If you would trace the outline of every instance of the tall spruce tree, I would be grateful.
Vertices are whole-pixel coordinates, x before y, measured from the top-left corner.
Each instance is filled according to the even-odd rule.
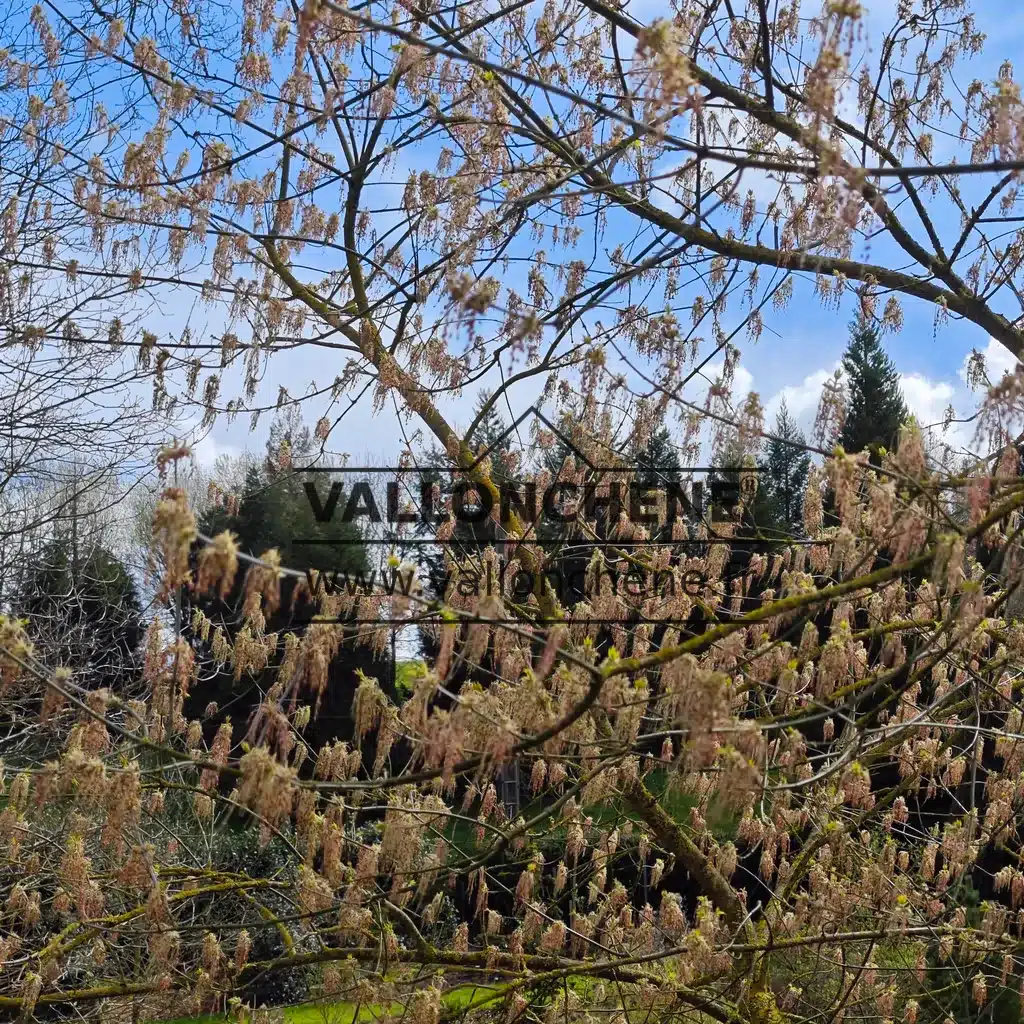
[[[848,395],[845,423],[839,439],[842,446],[849,454],[879,447],[894,449],[900,427],[909,414],[899,384],[899,374],[894,364],[884,351],[877,328],[861,317],[851,323],[851,338],[842,360]]]
[[[781,529],[791,534],[801,529],[803,496],[806,486],[810,465],[810,458],[805,448],[805,439],[789,412],[784,398],[776,416],[773,432],[774,436],[766,445],[765,456],[760,468],[761,473],[759,483],[773,502],[775,517]]]
[[[483,415],[467,442],[477,452],[486,452],[492,463],[492,477],[504,477],[509,470],[512,459],[512,448],[513,436],[507,435],[508,427],[496,405],[491,405]],[[474,408],[474,418],[480,414],[485,404],[492,397],[485,391],[481,391],[478,395]]]
[[[426,592],[440,599],[451,572],[447,559],[451,558],[483,572],[479,557],[485,549],[499,545],[506,534],[492,516],[474,522],[458,518],[448,539],[436,546],[419,542],[409,554],[424,568],[421,576]],[[507,434],[508,427],[496,404],[489,407],[466,439],[471,450],[478,456],[486,456],[490,466],[490,477],[497,486],[515,479],[516,452],[513,448],[515,433]],[[431,469],[422,474],[421,482],[438,484],[442,499],[451,497],[454,485],[463,479],[449,470],[450,460],[444,451],[435,446],[430,451],[425,461]],[[423,653],[429,658],[435,657],[438,650],[438,639],[431,628],[420,631],[420,643]],[[437,524],[431,521],[417,524],[417,542],[429,541],[437,531]],[[463,506],[463,515],[472,517],[481,509],[467,493]],[[491,395],[481,390],[474,405],[474,419],[480,414]],[[457,572],[453,578],[457,581],[461,578]]]
[[[513,446],[514,436],[507,436],[507,424],[496,406],[490,406],[466,441],[477,456],[485,456],[490,465],[490,476],[493,482],[500,484],[514,478],[513,468],[516,461]],[[456,522],[454,533],[447,543],[450,549],[466,553],[481,550],[501,539],[503,532],[497,529],[493,518],[487,517],[478,522],[462,520]],[[462,479],[446,469],[449,459],[441,449],[435,446],[427,457],[427,464],[434,469],[423,474],[422,481],[438,483],[443,497],[449,496],[455,484]],[[424,550],[419,552],[434,569],[439,569],[443,559],[438,553]],[[474,407],[474,417],[479,415],[490,395],[481,390]],[[463,506],[467,517],[472,517],[479,507],[468,494]],[[422,536],[429,536],[436,528],[434,524],[422,524],[420,531]]]
[[[635,478],[637,486],[642,489],[648,489],[664,494],[671,485],[678,485],[682,478],[682,468],[679,460],[678,449],[667,428],[662,427],[653,433],[643,448],[637,451],[634,457],[637,471]],[[670,535],[671,531],[667,524],[663,524],[662,531],[666,537]],[[660,533],[654,533],[655,539],[662,539]]]
[[[723,600],[732,599],[734,583],[744,577],[753,556],[778,549],[783,533],[774,494],[765,484],[762,468],[763,453],[756,449],[751,452],[749,442],[745,443],[733,432],[720,437],[712,458],[713,471],[708,475],[707,483],[711,490],[711,503],[708,516],[712,539],[728,538],[728,559],[723,568],[721,580],[716,586]],[[741,467],[755,470],[756,491],[744,494]],[[745,611],[752,607],[749,595],[743,598],[739,609]]]
[[[22,578],[12,601],[12,613],[30,620],[30,635],[40,661],[76,666],[76,682],[90,689],[107,687],[124,696],[136,677],[136,652],[144,631],[142,607],[135,583],[127,566],[109,549],[99,544],[84,551],[76,548],[69,535],[59,535],[34,553],[32,566]]]
[[[325,573],[331,586],[343,587],[353,595],[372,585],[372,573],[380,571],[380,548],[367,547],[362,516],[346,522],[343,516],[352,483],[343,473],[339,477],[344,489],[329,520],[321,521],[315,514],[304,484],[311,481],[324,503],[334,481],[333,474],[300,474],[281,464],[282,444],[295,463],[303,464],[310,459],[314,445],[297,416],[285,414],[273,423],[265,459],[248,464],[244,477],[245,494],[237,511],[221,506],[209,508],[199,519],[199,529],[209,536],[227,529],[235,535],[240,551],[257,555],[275,548],[284,566],[301,571],[315,569]],[[261,703],[285,649],[284,637],[291,632],[302,638],[316,609],[303,595],[293,576],[282,579],[279,607],[269,615],[263,633],[277,634],[283,639],[266,670],[242,673],[237,680],[231,667],[213,663],[210,639],[195,642],[204,664],[200,680],[189,691],[185,715],[202,719],[208,742],[226,716],[236,725],[236,739],[243,737]],[[377,679],[385,690],[393,686],[392,657],[387,649],[352,642],[355,631],[365,634],[373,626],[364,620],[350,629],[347,640],[327,663],[327,685],[316,701],[309,693],[302,695],[319,709],[302,734],[313,745],[335,738],[350,739],[353,732],[352,709],[358,669]],[[199,596],[183,592],[184,621],[190,621],[198,608],[232,645],[245,624],[240,615],[246,575],[242,570],[224,601],[211,594]],[[218,706],[218,713],[205,716],[203,710],[212,702]]]
[[[711,489],[713,507],[711,511],[712,520],[720,515],[735,517],[735,536],[747,540],[758,540],[758,551],[767,543],[780,539],[783,531],[774,492],[764,479],[763,461],[757,452],[753,456],[735,435],[723,439],[712,458],[713,471],[708,476],[708,485]],[[738,467],[749,466],[756,474],[756,489],[751,497],[741,498],[741,482]],[[713,496],[722,487],[720,502]]]
[[[638,451],[635,456],[638,471],[637,478],[643,485],[660,486],[667,482],[678,482],[680,478],[680,465],[677,447],[673,441],[667,427],[662,427],[652,434],[644,448]]]

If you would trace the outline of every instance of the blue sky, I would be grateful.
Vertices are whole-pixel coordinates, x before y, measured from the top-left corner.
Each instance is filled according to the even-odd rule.
[[[742,354],[734,393],[740,399],[749,389],[758,392],[771,418],[783,396],[800,424],[809,432],[823,381],[838,366],[853,309],[851,301],[838,310],[825,310],[813,294],[813,280],[798,283],[792,302],[783,312],[765,311],[765,329],[758,342],[738,341]],[[954,321],[936,326],[933,306],[910,299],[903,302],[903,331],[886,337],[886,346],[903,375],[904,394],[911,409],[925,424],[938,421],[951,403],[960,416],[971,413],[979,398],[968,390],[961,371],[973,347],[986,352],[992,377],[997,378],[1014,363],[1005,350],[972,324]],[[402,446],[403,434],[390,406],[375,415],[368,394],[345,418],[328,446],[334,452],[347,452],[357,461],[388,462]],[[974,5],[979,29],[988,36],[984,53],[957,71],[960,77],[993,80],[1003,59],[1024,63],[1024,9],[1010,9],[994,0]],[[260,397],[271,401],[282,385],[294,396],[302,394],[314,380],[321,386],[341,370],[343,359],[321,349],[301,349],[274,358]],[[266,415],[255,432],[250,434],[248,417],[243,415],[233,425],[221,420],[196,445],[197,459],[209,465],[218,454],[262,447],[270,417]],[[365,205],[380,208],[397,204],[410,164],[400,162],[380,177]],[[870,0],[864,28],[869,49],[876,47],[882,30],[890,25],[896,5],[892,0]],[[441,407],[455,425],[466,426],[480,385],[474,385],[459,399],[442,400]],[[951,206],[939,198],[928,203],[940,234],[948,238],[958,230],[958,220]],[[634,0],[629,7],[635,18],[648,21],[669,11],[655,0]],[[540,382],[533,382],[509,394],[516,412],[537,398]],[[164,313],[169,333],[185,319],[176,307]],[[687,390],[687,396],[699,402],[708,380],[696,379]],[[969,445],[972,439],[970,428],[960,427],[946,439]],[[989,186],[985,178],[964,183],[967,197]],[[877,241],[871,257],[883,263],[894,254]],[[311,424],[324,409],[314,401],[306,404],[307,419]],[[767,183],[748,174],[742,187],[753,187],[759,195]],[[514,264],[504,280],[519,283],[524,272]],[[219,332],[215,316],[204,325],[212,336]],[[424,151],[424,165],[432,163],[432,154]],[[495,374],[481,384],[498,382]]]

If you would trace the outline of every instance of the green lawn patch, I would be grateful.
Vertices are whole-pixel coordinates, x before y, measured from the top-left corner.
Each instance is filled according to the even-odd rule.
[[[341,1001],[310,1003],[283,1009],[284,1024],[370,1024],[389,1013],[397,1015],[403,1010],[401,1004],[395,1004],[387,1009],[382,1006],[364,1006],[357,1009],[356,1003]],[[497,994],[501,992],[500,988],[493,986],[467,984],[452,988],[443,994],[442,1001],[446,1009],[458,1011],[489,994]],[[170,1019],[149,1024],[223,1024],[226,1018],[222,1015],[211,1014]]]

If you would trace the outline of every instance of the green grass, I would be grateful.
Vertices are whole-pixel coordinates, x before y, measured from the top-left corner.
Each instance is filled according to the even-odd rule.
[[[647,786],[663,808],[674,821],[689,827],[691,819],[691,809],[697,805],[697,797],[669,785],[671,775],[663,769],[649,773],[646,779]],[[642,820],[621,801],[584,807],[583,813],[592,817],[595,827],[601,828],[626,819],[640,825]],[[735,839],[739,816],[738,812],[726,810],[713,800],[707,814],[708,826],[717,841],[723,842]],[[446,828],[446,837],[460,850],[470,855],[479,849],[475,836],[476,826],[461,819],[453,822]],[[537,845],[545,856],[564,848],[568,828],[557,816],[546,828],[542,825],[539,829],[543,834]],[[543,810],[546,798],[539,798],[520,805],[520,812],[527,821]],[[486,842],[490,842],[494,837],[488,834]]]
[[[418,680],[426,670],[426,663],[421,660],[406,660],[397,662],[395,668],[395,686],[401,696],[406,699],[411,695]]]
[[[355,1003],[339,1001],[316,1004],[307,1004],[285,1008],[283,1014],[284,1024],[358,1024],[371,1024],[386,1014],[400,1014],[402,1009],[401,1004],[395,1004],[388,1008],[381,1006],[360,1006],[357,1017]],[[447,1010],[461,1010],[474,1001],[490,993],[499,993],[500,989],[493,986],[467,984],[455,987],[444,993],[441,1000]],[[223,1024],[224,1015],[199,1015],[155,1022],[149,1024]]]
[[[386,1015],[401,1013],[400,1004],[387,1008],[380,1006],[359,1007],[358,1015],[356,1004],[348,1002],[333,1002],[289,1007],[283,1010],[283,1024],[371,1024]],[[658,771],[647,776],[647,784],[659,803],[674,820],[689,825],[691,808],[697,803],[695,797],[668,786],[668,772]],[[489,992],[500,993],[501,987],[467,984],[452,987],[441,997],[447,1010],[460,1010]],[[714,805],[709,809],[708,824],[716,839],[723,841],[734,838],[739,814],[718,809]],[[598,826],[620,819],[640,820],[626,808],[617,803],[586,808]],[[445,831],[461,850],[470,854],[477,846],[473,825],[457,820]],[[565,844],[566,827],[559,821],[545,833],[540,844],[543,851],[556,850]],[[207,1015],[180,1018],[150,1024],[222,1024],[224,1017]],[[582,995],[589,992],[593,978],[569,979],[569,986]],[[527,819],[540,812],[544,802],[539,799],[522,806],[521,811]],[[408,666],[411,675],[417,663],[407,662],[399,668]]]

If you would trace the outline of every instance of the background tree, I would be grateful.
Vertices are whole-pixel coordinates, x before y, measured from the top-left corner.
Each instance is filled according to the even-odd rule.
[[[474,404],[472,425],[467,432],[467,440],[476,453],[486,452],[492,461],[495,473],[499,476],[508,476],[520,462],[514,446],[519,438],[519,428],[511,430],[493,392],[480,391]]]
[[[1021,430],[1024,390],[1014,376],[982,397],[976,465],[967,479],[938,475],[913,424],[873,477],[827,452],[804,497],[805,540],[746,561],[742,592],[653,636],[634,602],[603,593],[598,615],[543,588],[505,621],[471,600],[428,610],[453,642],[400,706],[368,677],[352,693],[353,746],[302,741],[344,623],[305,630],[261,688],[256,730],[244,742],[222,723],[212,738],[173,703],[201,674],[194,660],[206,623],[182,624],[176,604],[183,593],[239,595],[223,656],[254,677],[277,656],[281,582],[302,571],[241,551],[228,534],[201,543],[183,490],[170,486],[157,504],[152,541],[166,629],[148,632],[139,702],[85,690],[37,658],[19,621],[0,621],[0,700],[31,681],[76,719],[57,760],[12,755],[0,823],[3,924],[0,1007],[20,1015],[164,995],[174,1008],[128,1007],[136,1020],[225,1007],[255,978],[319,967],[317,996],[416,1022],[612,1018],[733,1023],[951,1017],[965,988],[981,1012],[1019,984],[1021,957],[1020,629],[977,575],[978,546],[1006,547],[1024,500],[1019,479],[998,480],[987,461]],[[454,400],[481,379],[501,380],[492,399],[539,388],[594,466],[675,416],[687,448],[709,419],[738,442],[731,464],[761,455],[760,400],[734,395],[740,336],[770,344],[769,320],[808,301],[850,306],[880,331],[957,318],[1021,356],[1024,261],[1015,238],[1024,110],[1007,52],[992,54],[972,13],[956,0],[909,0],[890,12],[885,33],[858,2],[828,2],[816,17],[789,4],[680,0],[666,21],[599,0],[543,5],[198,5],[47,0],[2,11],[2,300],[32,301],[13,316],[12,367],[58,352],[75,366],[121,354],[85,392],[89,403],[124,379],[153,385],[154,411],[182,408],[205,424],[306,405],[323,446],[361,403],[394,414],[392,436],[437,445],[451,469],[490,491],[495,481],[455,422]],[[241,869],[217,848],[234,819],[285,856]],[[513,817],[496,791],[512,766],[530,780],[538,811]],[[497,974],[496,990],[461,1001],[441,991],[446,974]],[[507,526],[525,568],[541,576],[549,559],[518,518]],[[453,882],[474,893],[447,931],[436,929]],[[5,430],[4,446],[39,442],[35,409]],[[719,586],[734,543],[707,545],[708,586]],[[498,677],[451,678],[482,651],[494,651]],[[703,405],[686,390],[718,355],[725,361]],[[946,489],[967,492],[967,525],[941,515]],[[631,529],[626,555],[646,565],[663,556]],[[253,958],[252,932],[273,930],[280,946]],[[385,756],[400,739],[413,749],[411,770]],[[316,596],[325,615],[354,609],[337,595]],[[991,889],[970,915],[961,898],[968,886]],[[707,816],[716,803],[734,816],[726,835]],[[840,530],[822,524],[826,483]],[[593,528],[577,514],[570,523],[593,546]],[[36,394],[58,377],[36,369]],[[196,913],[225,900],[222,918]],[[949,793],[942,813],[921,806]]]
[[[764,456],[759,469],[758,483],[775,506],[773,516],[780,528],[791,535],[797,535],[802,531],[803,503],[811,461],[806,448],[806,440],[789,413],[784,397],[772,428],[772,436],[765,441]]]
[[[32,624],[34,642],[41,656],[54,663],[77,665],[81,684],[90,689],[106,686],[119,691],[137,675],[136,650],[142,635],[142,609],[134,581],[125,565],[108,549],[97,545],[76,551],[68,536],[54,539],[35,555],[35,567],[22,580],[21,589],[12,602],[14,614],[27,617]]]
[[[669,488],[674,486],[685,493],[687,489],[684,485],[686,475],[679,459],[679,449],[667,427],[661,427],[653,433],[645,446],[634,455],[636,471],[633,479],[639,489],[651,488],[656,494],[667,494]],[[655,540],[669,540],[671,535],[666,506],[665,520],[653,535]],[[694,507],[688,516],[680,510],[685,519],[687,528],[691,532],[697,528],[699,517],[698,510]]]
[[[152,607],[140,593],[144,588],[144,562],[129,542],[130,532],[118,514],[118,506],[133,499],[133,481],[118,481],[110,477],[111,466],[88,460],[88,454],[51,466],[39,465],[36,473],[14,479],[6,498],[8,535],[0,542],[0,613],[27,619],[34,649],[51,664],[76,667],[76,684],[89,691],[107,688],[124,699],[139,695],[139,644],[144,628],[143,614]],[[37,688],[23,695],[28,702],[14,717],[12,735],[22,734],[42,750],[55,742],[57,733],[25,726],[38,715],[45,690]]]
[[[113,552],[98,544],[76,544],[67,532],[34,549],[18,579],[6,612],[27,622],[26,631],[37,657],[73,675],[74,683],[85,692],[108,690],[122,700],[137,699],[145,690],[140,678],[141,644],[145,626],[135,581],[124,564]],[[46,686],[38,682],[24,689],[17,704],[0,704],[0,748],[8,758],[18,752],[43,760],[59,754],[74,716],[46,714]]]
[[[899,384],[899,372],[884,351],[878,329],[862,317],[851,323],[851,337],[842,361],[846,377],[847,400],[844,423],[839,442],[847,452],[852,454],[871,448],[881,447],[892,450],[908,412]]]
[[[668,428],[663,426],[652,433],[645,446],[635,453],[638,485],[663,486],[666,482],[679,483],[682,477],[679,451]]]
[[[353,697],[361,672],[378,679],[387,692],[393,692],[394,672],[388,632],[374,621],[382,616],[378,600],[381,551],[366,544],[358,520],[344,521],[345,494],[340,498],[335,515],[325,522],[317,518],[304,486],[311,482],[324,500],[335,479],[347,481],[343,474],[336,478],[330,473],[301,474],[292,467],[312,461],[314,445],[309,433],[293,414],[275,420],[263,462],[243,458],[242,491],[224,495],[231,500],[213,504],[199,520],[199,529],[208,536],[230,530],[240,550],[255,555],[275,550],[281,562],[300,573],[315,569],[319,585],[348,599],[349,609],[342,617],[361,620],[346,629],[347,639],[326,654],[326,673],[304,741],[315,748],[334,738],[353,738]],[[306,636],[317,604],[305,579],[289,578],[283,581],[279,605],[267,619],[263,631],[279,636],[281,649],[266,664],[251,671],[236,672],[237,663],[218,666],[191,690],[187,713],[194,718],[206,718],[205,730],[212,735],[227,716],[243,736],[280,666],[289,633],[300,641]],[[246,644],[240,626],[244,594],[241,577],[225,598],[194,599],[186,594],[185,621],[198,609],[211,622],[206,641],[201,646],[205,661],[213,667],[218,660],[211,650],[211,639],[219,629],[229,647]],[[211,701],[219,707],[213,716],[203,714]],[[370,644],[355,643],[361,637],[373,637]]]
[[[447,582],[450,600],[460,579],[478,579],[486,582],[488,570],[482,559],[484,551],[492,550],[503,556],[505,533],[495,516],[479,518],[483,506],[475,499],[476,491],[466,490],[458,500],[463,510],[455,516],[452,504],[456,490],[468,483],[465,475],[449,472],[444,468],[449,461],[445,453],[434,445],[425,458],[427,472],[416,475],[414,483],[433,483],[437,490],[437,508],[454,519],[452,528],[439,545],[423,544],[438,536],[438,523],[422,522],[416,525],[417,545],[409,555],[422,566],[426,593],[444,599]],[[513,446],[515,439],[488,391],[480,391],[475,401],[471,426],[467,432],[467,440],[475,459],[483,459],[488,467],[491,480],[497,485],[515,480],[519,463],[518,454]],[[442,636],[434,624],[418,630],[420,643],[425,654],[432,658],[437,656]],[[481,666],[491,666],[486,654],[480,653]],[[464,665],[460,677],[470,668]]]

